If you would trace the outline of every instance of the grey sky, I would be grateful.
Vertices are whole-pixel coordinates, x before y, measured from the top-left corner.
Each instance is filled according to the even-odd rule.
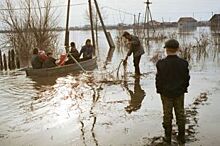
[[[198,20],[207,20],[211,17],[212,13],[220,13],[220,0],[151,0],[153,4],[150,6],[153,17],[153,19],[160,21],[162,21],[162,16],[165,21],[177,21],[179,17],[184,16],[193,16]],[[134,18],[130,15],[122,13],[105,7],[105,6],[111,7],[117,9],[123,10],[133,14],[137,14],[138,16],[139,11],[142,15],[142,18],[145,10],[144,0],[97,0],[100,6],[105,8],[101,9],[107,17],[106,22],[108,24],[125,22],[126,23],[132,23]],[[85,4],[86,5],[72,7],[71,16],[71,25],[73,26],[86,24],[85,21],[85,10],[88,6]],[[71,3],[73,4],[80,3],[87,3],[87,0],[72,0]],[[60,22],[64,21],[65,13],[65,8],[62,8],[60,15],[61,19],[64,19]],[[57,5],[58,4],[67,4],[67,0],[56,0]]]
[[[150,7],[152,14],[154,19],[158,21],[162,21],[162,17],[166,21],[177,21],[179,17],[184,16],[194,16],[198,20],[209,20],[213,13],[220,13],[220,0],[151,0],[153,4]],[[106,17],[105,22],[106,24],[129,23],[133,23],[133,15],[125,14],[121,12],[107,8],[110,7],[116,9],[125,11],[134,14],[138,15],[138,13],[142,13],[141,21],[143,21],[144,13],[145,9],[144,0],[97,0],[102,11]],[[85,15],[88,4],[88,0],[71,0],[71,4],[83,4],[81,5],[71,7],[71,11],[70,26],[82,26],[88,24],[85,19]],[[66,14],[66,7],[55,8],[58,15],[59,13],[59,26],[65,26]],[[67,0],[52,0],[53,5],[67,5]]]

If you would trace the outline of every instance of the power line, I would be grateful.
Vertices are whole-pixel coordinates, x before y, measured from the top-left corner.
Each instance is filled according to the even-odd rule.
[[[104,6],[101,8],[105,8],[109,9],[120,12],[125,14],[134,16],[136,14],[133,14],[129,12],[122,10],[114,8],[108,6]]]
[[[13,11],[20,10],[25,10],[30,8],[14,8],[12,9],[0,9],[0,11],[4,11],[15,10]],[[67,5],[55,5],[53,6],[49,6],[52,8],[58,8],[63,7],[67,7]],[[87,5],[87,3],[79,3],[77,4],[72,4],[70,5],[71,7],[83,5]],[[48,8],[44,6],[40,7],[33,7],[29,9],[38,9],[42,8],[43,9]]]

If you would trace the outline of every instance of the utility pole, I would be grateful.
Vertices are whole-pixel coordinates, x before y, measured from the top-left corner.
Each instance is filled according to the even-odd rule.
[[[149,24],[150,26],[149,22],[151,18],[152,26],[155,33],[155,30],[153,26],[152,15],[150,9],[150,4],[151,4],[153,3],[148,0],[147,1],[146,3],[145,1],[146,7],[145,13],[144,28],[144,32],[143,30],[144,36],[144,40],[146,35],[145,36],[146,23],[147,25],[147,38],[148,40],[147,40],[149,44],[149,39],[150,37],[149,38],[150,34],[149,29],[150,29]]]
[[[133,27],[133,31],[134,35],[137,35],[137,33],[136,29],[137,31],[136,26],[136,16],[135,13],[133,17],[134,17]]]
[[[91,0],[88,0],[89,4],[89,9],[90,19],[91,29],[92,41],[94,48],[95,48],[93,53],[95,54],[96,46],[95,38],[94,33],[94,27],[93,23],[94,25],[93,20],[93,16],[92,5]]]
[[[68,0],[67,11],[66,27],[65,34],[65,41],[64,46],[65,44],[66,53],[70,52],[69,51],[69,22],[70,8],[70,0]]]
[[[96,0],[94,0],[94,1],[98,15],[99,15],[100,23],[101,21],[102,27],[103,29],[108,42],[108,43],[110,47],[111,48],[115,48],[114,42],[112,41],[111,36],[107,31],[103,20],[102,17],[98,4]]]
[[[137,33],[140,38],[140,21],[141,13],[139,13],[138,16],[138,26]]]

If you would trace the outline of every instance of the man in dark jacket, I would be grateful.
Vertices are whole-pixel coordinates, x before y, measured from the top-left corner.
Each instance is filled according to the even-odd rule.
[[[50,68],[58,66],[56,64],[56,59],[52,57],[52,53],[50,52],[48,53],[47,54],[47,58],[44,62],[42,66],[44,68]]]
[[[126,57],[124,61],[124,63],[126,63],[129,56],[131,56],[132,53],[133,55],[133,61],[135,69],[135,75],[139,76],[140,74],[141,76],[139,65],[141,57],[145,52],[144,51],[143,46],[142,46],[140,41],[138,37],[136,36],[134,36],[127,32],[124,32],[124,34],[122,36],[126,38],[129,42],[128,41],[129,50]]]
[[[171,142],[172,129],[173,107],[175,112],[178,128],[178,141],[181,143],[185,143],[185,123],[184,102],[184,93],[188,92],[187,91],[187,88],[189,85],[190,76],[189,75],[188,62],[182,59],[177,56],[177,52],[179,49],[179,44],[177,40],[173,39],[166,41],[165,45],[167,56],[166,58],[158,61],[156,65],[157,69],[156,80],[156,85],[157,91],[161,96],[163,107],[163,126],[165,130],[165,134],[164,141],[168,143],[172,143]]]
[[[89,39],[87,39],[85,45],[81,48],[80,55],[79,56],[83,55],[83,59],[81,60],[87,60],[92,59],[93,53],[95,51],[93,45],[91,44],[91,40]]]
[[[39,52],[37,48],[34,48],[33,50],[33,54],[31,60],[31,64],[33,69],[38,69],[42,68],[43,61],[39,55]]]

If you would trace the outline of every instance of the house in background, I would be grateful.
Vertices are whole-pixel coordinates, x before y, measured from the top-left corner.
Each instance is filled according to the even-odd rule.
[[[191,17],[181,17],[180,19],[179,17],[178,23],[178,27],[181,33],[182,32],[188,32],[195,31],[197,26],[197,20]]]
[[[210,20],[210,24],[212,32],[213,31],[218,31],[219,33],[220,29],[220,14],[214,14]]]
[[[147,24],[146,22],[147,27],[149,24],[149,26],[158,27],[162,24],[161,23],[154,20],[149,21]]]

